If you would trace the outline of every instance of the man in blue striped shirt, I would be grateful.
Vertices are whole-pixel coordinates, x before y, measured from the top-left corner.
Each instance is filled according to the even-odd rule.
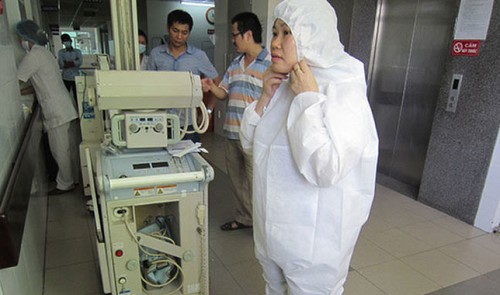
[[[252,227],[252,184],[253,170],[251,156],[244,153],[239,139],[240,124],[245,109],[248,105],[261,96],[263,79],[263,74],[271,64],[269,51],[262,47],[262,27],[258,18],[254,13],[244,12],[232,17],[232,32],[233,42],[239,55],[232,62],[227,70],[221,83],[217,87],[217,83],[209,79],[202,79],[204,91],[210,91],[219,99],[224,100],[228,98],[225,121],[223,129],[226,137],[225,149],[227,170],[232,186],[236,207],[234,213],[234,219],[222,225],[221,229],[225,231]]]
[[[211,63],[205,52],[187,43],[189,37],[193,26],[193,19],[188,13],[182,10],[174,10],[167,15],[167,29],[169,36],[167,44],[158,46],[151,51],[148,66],[148,70],[159,71],[189,71],[195,74],[212,79],[219,80],[217,71]],[[200,142],[200,136],[197,132],[192,134],[187,134],[183,139],[190,139],[194,142]],[[175,113],[179,115],[181,126],[184,126],[185,118],[184,110],[175,110]],[[188,113],[188,130],[192,131],[191,110]]]

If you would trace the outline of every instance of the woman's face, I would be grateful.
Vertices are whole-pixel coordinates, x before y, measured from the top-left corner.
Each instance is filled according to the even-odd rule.
[[[275,20],[273,28],[273,35],[271,43],[271,50],[272,62],[271,69],[275,72],[284,74],[288,74],[292,69],[295,64],[298,63],[297,53],[295,39],[292,34],[291,30],[285,22],[284,22],[279,18]]]

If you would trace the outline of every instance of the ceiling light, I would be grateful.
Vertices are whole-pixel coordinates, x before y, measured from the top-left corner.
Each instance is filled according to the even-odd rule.
[[[183,4],[189,5],[204,6],[209,6],[213,7],[214,5],[214,0],[181,0],[180,3]]]

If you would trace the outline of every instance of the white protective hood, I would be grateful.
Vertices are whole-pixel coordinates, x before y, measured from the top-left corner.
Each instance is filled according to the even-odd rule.
[[[355,244],[362,226],[368,217],[374,193],[378,151],[378,139],[372,114],[366,95],[366,84],[363,64],[344,52],[336,27],[337,21],[334,10],[326,0],[285,0],[276,7],[275,16],[286,22],[292,31],[298,50],[298,57],[309,65],[319,86],[319,92],[310,91],[296,94],[292,91],[289,80],[283,81],[270,101],[264,114],[260,116],[255,111],[256,102],[249,105],[245,111],[241,125],[240,136],[244,150],[253,153],[254,168],[253,199],[254,238],[256,256],[263,267],[267,294],[306,294],[311,295],[342,294]],[[280,271],[275,271],[276,264]]]
[[[275,17],[283,20],[290,28],[295,38],[298,51],[299,60],[305,59],[308,65],[315,67],[326,68],[330,67],[336,63],[344,54],[344,48],[340,41],[337,29],[337,18],[334,10],[330,4],[324,0],[307,0],[307,5],[303,5],[305,0],[293,0],[289,1],[284,1],[277,5],[275,9]]]

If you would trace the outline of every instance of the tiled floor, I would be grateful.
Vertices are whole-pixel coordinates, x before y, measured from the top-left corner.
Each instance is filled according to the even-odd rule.
[[[500,295],[500,236],[484,232],[377,184],[376,196],[369,221],[364,227],[351,262],[351,270],[345,288],[345,295],[413,295],[421,294],[444,295]],[[94,232],[93,220],[85,208],[85,197],[76,193],[49,197],[49,221],[48,225],[45,284],[45,295],[93,295],[102,294],[96,263],[96,252],[92,236]],[[203,135],[202,143],[210,152],[206,157],[216,170],[216,178],[210,185],[209,200],[210,295],[245,295],[264,294],[264,283],[260,273],[260,267],[253,254],[252,230],[223,232],[218,229],[219,225],[230,219],[232,205],[227,178],[224,172],[224,151],[222,138],[213,134]]]

